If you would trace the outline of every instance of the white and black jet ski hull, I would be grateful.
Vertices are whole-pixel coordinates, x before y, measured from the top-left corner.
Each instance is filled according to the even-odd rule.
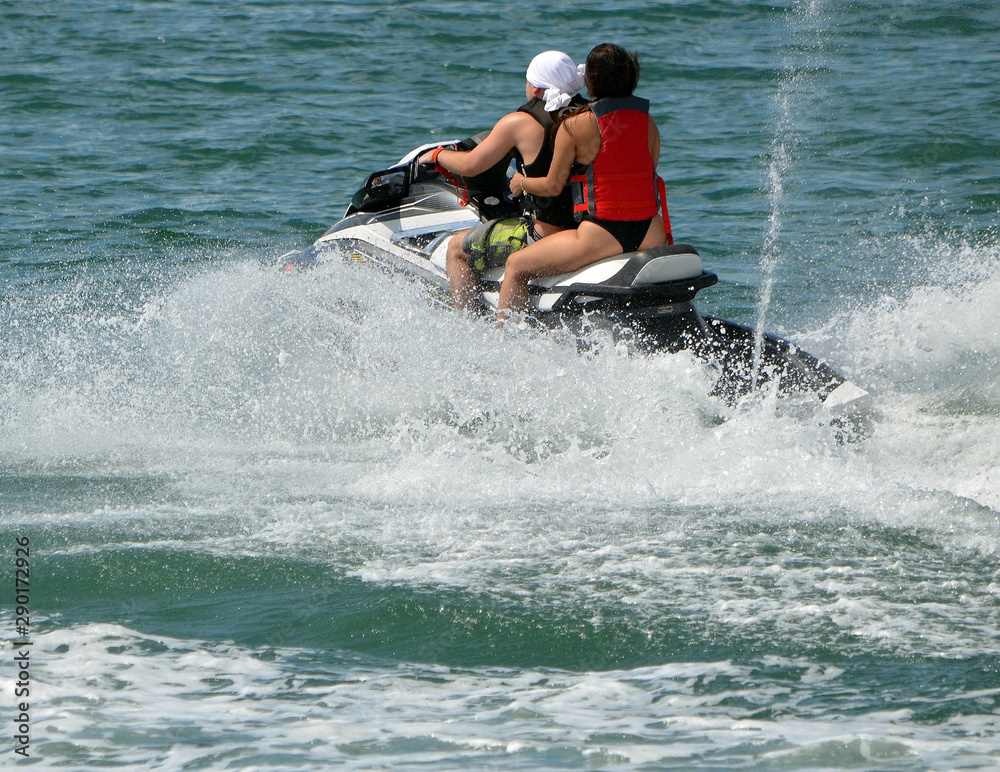
[[[693,303],[696,293],[717,283],[716,275],[703,269],[697,249],[685,243],[605,259],[571,274],[534,280],[529,286],[532,317],[545,325],[581,330],[605,327],[618,339],[627,339],[638,351],[651,353],[687,350],[714,366],[719,373],[714,393],[734,400],[761,386],[776,382],[782,395],[812,394],[837,411],[861,406],[869,395],[823,362],[789,342],[736,323],[701,314]],[[341,220],[305,251],[285,254],[282,265],[289,271],[337,256],[368,261],[424,281],[435,296],[446,300],[448,288],[445,257],[450,236],[490,219],[517,212],[504,187],[506,178],[502,169],[483,184],[483,175],[469,182],[470,204],[461,207],[454,187],[438,175],[420,168],[413,161],[424,148],[416,149],[393,168],[371,175]],[[483,275],[483,308],[487,311],[496,307],[502,268]]]

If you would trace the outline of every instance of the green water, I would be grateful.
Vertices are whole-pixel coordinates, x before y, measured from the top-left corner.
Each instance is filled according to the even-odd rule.
[[[1000,384],[997,103],[999,11],[990,3],[682,2],[678,3],[258,2],[13,2],[0,9],[0,546],[13,566],[17,537],[31,541],[31,757],[37,768],[248,769],[993,769],[1000,761],[1000,570]],[[780,332],[875,394],[863,441],[848,443],[820,414],[778,410],[766,400],[729,407],[708,396],[708,375],[683,355],[632,359],[600,343],[585,357],[559,338],[504,334],[428,303],[418,287],[351,263],[289,279],[275,270],[279,254],[308,245],[340,217],[358,183],[423,142],[478,133],[519,104],[527,61],[552,47],[579,59],[604,39],[623,43],[642,54],[641,86],[663,135],[662,163],[677,237],[696,244],[721,284],[698,296],[704,310]],[[12,578],[0,614],[5,653],[0,714],[15,719],[17,628]]]

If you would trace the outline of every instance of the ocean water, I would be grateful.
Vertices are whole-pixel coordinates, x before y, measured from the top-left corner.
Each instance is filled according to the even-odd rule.
[[[281,2],[14,2],[0,6],[0,543],[7,570],[0,612],[3,765],[58,769],[574,769],[935,770],[1000,768],[1000,159],[1000,8],[993,2],[650,2]],[[521,102],[527,61],[549,47],[578,58],[607,39],[641,53],[642,85],[664,137],[661,161],[676,235],[697,245],[721,283],[698,298],[703,310],[775,331],[825,359],[875,396],[863,435],[846,440],[819,410],[790,414],[766,395],[731,406],[709,396],[711,374],[685,355],[634,358],[601,344],[584,356],[566,339],[498,331],[434,305],[409,282],[345,262],[288,278],[276,270],[279,254],[308,245],[339,217],[362,178],[423,142],[475,134]],[[30,546],[29,623],[18,632],[16,541]],[[14,656],[30,652],[30,678]]]

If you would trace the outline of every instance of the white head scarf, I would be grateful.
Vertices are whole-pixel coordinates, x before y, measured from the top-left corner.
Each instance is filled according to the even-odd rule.
[[[559,51],[547,51],[534,57],[527,69],[526,80],[535,87],[545,89],[545,111],[553,112],[568,105],[573,95],[580,91],[584,84],[584,65],[577,66],[569,56]]]

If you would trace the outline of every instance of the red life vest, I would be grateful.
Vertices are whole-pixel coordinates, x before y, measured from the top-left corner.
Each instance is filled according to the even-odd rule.
[[[587,167],[576,163],[570,180],[574,205],[574,216],[579,223],[588,212],[592,218],[611,221],[639,221],[655,216],[659,207],[661,212],[667,244],[673,244],[664,182],[658,175],[648,149],[648,100],[630,96],[621,98],[604,98],[591,104],[590,108],[597,118],[601,136],[601,147],[595,160]]]
[[[648,100],[631,96],[620,98],[605,98],[592,103],[590,108],[597,118],[601,136],[601,147],[594,161],[571,177],[574,188],[574,211],[579,221],[587,211],[596,219],[614,221],[637,221],[656,216],[658,209],[655,166],[649,152],[648,137],[649,125]]]

